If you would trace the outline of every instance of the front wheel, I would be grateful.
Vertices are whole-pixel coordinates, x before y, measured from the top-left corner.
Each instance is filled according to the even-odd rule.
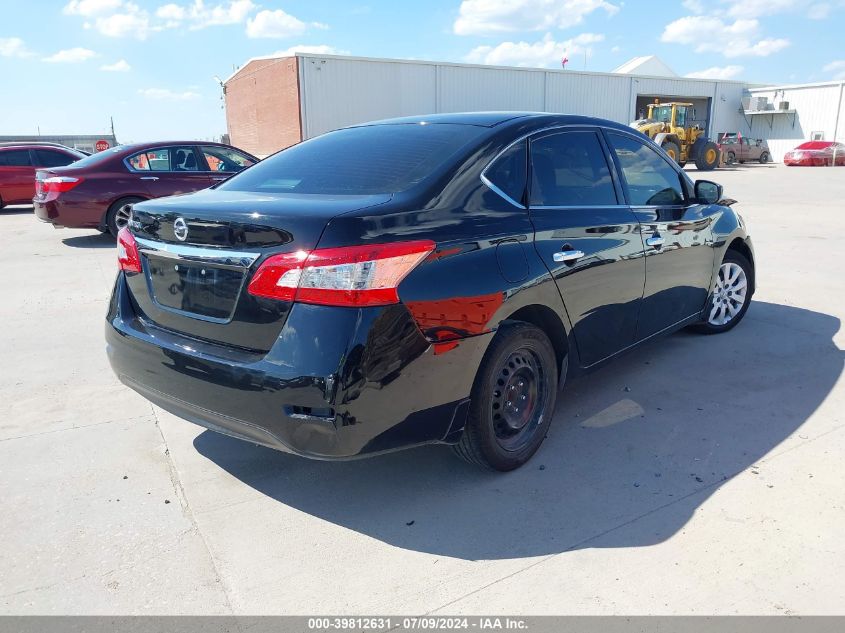
[[[728,331],[737,325],[743,318],[749,307],[752,293],[754,273],[751,263],[740,253],[731,250],[726,253],[717,275],[716,282],[709,301],[706,313],[706,320],[694,326],[697,331],[707,334],[714,334]]]
[[[670,158],[676,163],[680,162],[680,150],[679,146],[675,143],[671,141],[664,141],[661,147]]]
[[[728,152],[726,162],[729,165],[733,165],[736,161],[736,156],[734,152]]]
[[[695,158],[695,163],[698,170],[707,171],[715,169],[718,165],[719,161],[719,150],[717,145],[711,141],[707,141],[703,145]]]
[[[760,157],[759,159],[759,163],[761,164],[765,164],[769,162],[769,155],[767,152],[763,152]]]
[[[473,386],[467,423],[460,441],[454,448],[455,452],[468,462],[488,469],[507,471],[515,469],[527,462],[543,442],[553,416],[557,390],[558,372],[555,353],[550,340],[542,330],[528,323],[514,322],[503,324],[484,356]]]

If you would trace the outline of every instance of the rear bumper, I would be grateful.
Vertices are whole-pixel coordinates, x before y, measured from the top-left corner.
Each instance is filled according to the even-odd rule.
[[[93,207],[89,204],[66,204],[62,199],[42,200],[36,197],[32,199],[35,215],[39,220],[53,224],[57,227],[80,228],[96,228],[100,226],[103,212],[99,207]]]
[[[320,459],[347,459],[426,443],[455,441],[463,429],[474,375],[492,334],[463,339],[453,350],[440,354],[427,342],[404,305],[354,310],[295,304],[274,347],[263,355],[192,339],[152,325],[136,313],[121,273],[115,286],[106,324],[107,351],[112,367],[122,382],[159,406],[180,417],[210,429],[287,452]]]

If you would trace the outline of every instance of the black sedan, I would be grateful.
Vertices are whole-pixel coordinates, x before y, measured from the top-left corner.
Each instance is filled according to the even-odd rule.
[[[586,117],[511,112],[436,115],[390,120],[338,130],[289,148],[206,191],[137,204],[118,241],[119,272],[107,317],[108,355],[120,380],[163,408],[202,426],[276,449],[321,459],[345,459],[428,443],[447,443],[468,461],[498,470],[513,470],[532,457],[549,429],[558,395],[568,377],[594,368],[639,344],[690,325],[703,333],[727,332],[743,319],[754,291],[754,255],[742,218],[723,201],[721,187],[708,181],[694,182],[650,140],[620,124]]]

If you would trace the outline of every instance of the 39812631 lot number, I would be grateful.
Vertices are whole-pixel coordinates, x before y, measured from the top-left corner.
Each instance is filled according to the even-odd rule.
[[[470,626],[469,619],[460,617],[406,617],[402,618],[376,617],[314,617],[308,619],[308,629],[314,631],[329,630],[382,631],[397,628],[401,630],[430,630],[434,631],[447,630],[468,630]]]

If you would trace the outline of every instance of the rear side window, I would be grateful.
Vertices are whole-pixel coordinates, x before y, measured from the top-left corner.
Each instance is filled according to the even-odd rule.
[[[150,171],[154,169],[158,171],[165,171],[169,170],[169,156],[167,150],[151,150],[136,154],[127,159],[127,161],[132,169],[138,171]]]
[[[40,149],[35,150],[36,158],[36,164],[40,167],[54,167],[65,166],[79,159],[78,157],[55,151]]]
[[[527,176],[527,153],[525,141],[520,141],[505,151],[484,173],[485,178],[513,202],[519,205],[523,205]]]
[[[582,132],[574,131],[551,134],[531,141],[532,180],[531,193],[531,204],[535,206],[592,206],[617,204],[616,194],[604,151],[595,132],[588,131]]]
[[[629,203],[634,206],[679,205],[685,201],[679,173],[652,148],[631,137],[609,133],[610,142],[619,161],[623,175],[628,187]]]
[[[199,171],[199,166],[196,154],[193,148],[189,147],[176,147],[170,149],[171,155],[171,167],[173,171]]]
[[[222,190],[260,192],[349,195],[365,195],[402,192],[415,186],[451,160],[466,145],[487,131],[477,126],[453,124],[385,124],[338,130],[288,148],[260,162],[248,170],[234,176],[218,187]]]
[[[0,151],[0,166],[13,167],[30,166],[32,165],[29,150],[7,150],[5,151]]]
[[[236,172],[254,164],[254,160],[242,153],[230,148],[215,146],[201,146],[200,151],[202,152],[208,166],[211,171],[227,172]]]

